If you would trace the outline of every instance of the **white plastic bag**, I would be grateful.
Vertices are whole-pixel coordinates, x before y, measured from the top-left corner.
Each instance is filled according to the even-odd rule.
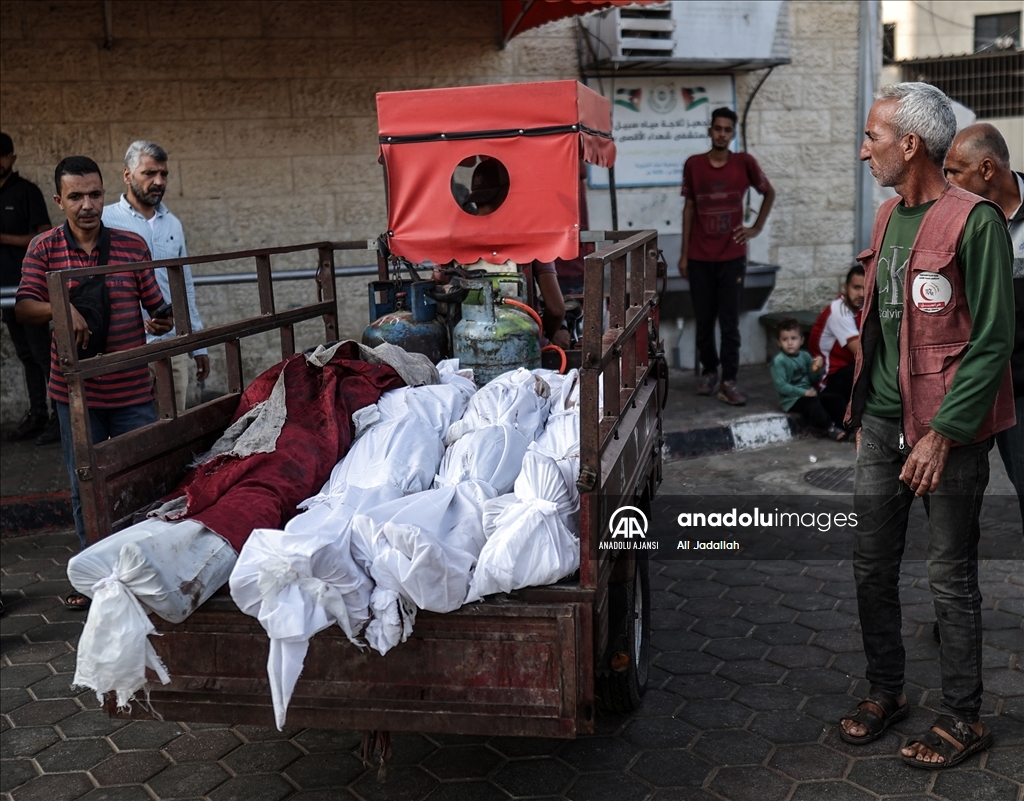
[[[354,441],[347,454],[335,466],[328,480],[318,494],[300,503],[298,508],[309,508],[320,503],[343,503],[349,489],[392,488],[398,494],[414,493],[429,488],[433,481],[444,451],[439,435],[413,415],[379,422]]]
[[[173,623],[181,622],[227,581],[237,556],[228,542],[196,520],[168,521],[150,518],[103,539],[71,558],[66,569],[72,586],[80,593],[92,598],[94,585],[112,576],[124,559],[122,552],[126,546],[132,545],[132,571],[120,570],[122,584],[130,579],[128,587],[146,609]]]
[[[93,599],[80,641],[73,685],[93,689],[101,703],[105,692],[115,692],[118,706],[123,708],[146,683],[146,668],[151,668],[165,685],[170,677],[147,637],[156,631],[148,617],[149,610],[172,622],[181,622],[226,582],[236,557],[229,543],[197,521],[168,522],[150,519],[109,536],[72,558],[66,571],[75,589]]]
[[[555,459],[541,451],[534,445],[526,452],[522,470],[515,486],[516,502],[509,502],[506,497],[485,503],[485,516],[494,528],[481,552],[470,583],[466,601],[473,602],[495,592],[507,592],[524,587],[550,584],[574,572],[579,566],[579,541],[569,528],[568,522],[578,507],[578,495],[574,498]],[[491,503],[499,507],[492,512],[487,509]]]
[[[482,427],[468,432],[446,449],[434,485],[438,487],[473,480],[488,482],[497,494],[504,494],[510,491],[521,469],[522,461],[529,443],[517,429],[507,424]]]
[[[138,558],[138,552],[129,545],[124,550],[124,563],[116,567],[109,580],[102,580],[92,587],[94,596],[81,637],[72,686],[92,689],[101,705],[107,692],[115,692],[118,709],[127,708],[137,692],[146,686],[146,668],[153,669],[163,685],[170,682],[167,670],[147,637],[156,631],[143,607],[123,582],[132,580],[133,572],[143,567],[144,562]]]
[[[310,639],[318,632],[334,624],[339,624],[351,641],[359,643],[358,635],[367,621],[372,584],[353,559],[350,551],[348,526],[343,526],[341,536],[334,536],[329,525],[322,524],[335,511],[323,504],[305,514],[307,526],[301,531],[255,529],[244,545],[230,580],[231,595],[241,611],[257,618],[271,639],[267,668],[277,726],[283,728],[288,704],[301,671]]]
[[[381,418],[386,421],[411,417],[430,427],[443,439],[451,424],[463,416],[471,398],[477,389],[472,380],[458,372],[458,360],[439,361],[438,368],[441,383],[422,387],[402,387],[385,393],[378,402]]]
[[[410,496],[388,507],[371,511],[379,547],[372,564],[371,575],[378,586],[395,590],[419,609],[442,613],[453,611],[464,604],[472,568],[484,543],[481,519],[484,502],[496,496],[493,490],[486,482],[466,481],[455,486]]]
[[[502,374],[484,386],[471,398],[466,412],[462,419],[451,425],[445,442],[450,445],[469,431],[495,424],[507,424],[516,429],[528,443],[534,441],[542,430],[549,411],[550,388],[541,377],[534,375],[524,367]]]

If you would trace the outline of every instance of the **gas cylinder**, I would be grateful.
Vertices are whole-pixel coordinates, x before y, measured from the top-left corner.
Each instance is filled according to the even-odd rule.
[[[488,280],[472,281],[462,279],[461,284],[471,291],[461,306],[462,319],[455,327],[452,338],[453,352],[461,367],[473,368],[475,382],[481,386],[501,374],[518,367],[536,368],[541,367],[540,332],[535,322],[525,313],[513,307],[500,305],[493,282]]]
[[[434,288],[434,281],[399,282],[387,281],[370,282],[369,289],[370,317],[373,321],[364,331],[362,337],[363,344],[373,347],[385,342],[399,346],[408,351],[424,354],[435,364],[449,355],[447,328],[436,317],[436,304],[426,293]]]

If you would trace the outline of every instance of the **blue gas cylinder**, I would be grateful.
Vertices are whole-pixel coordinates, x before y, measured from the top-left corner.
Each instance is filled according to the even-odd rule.
[[[436,316],[436,303],[424,293],[435,288],[432,281],[405,282],[377,281],[369,285],[371,323],[364,331],[362,337],[363,344],[374,347],[384,342],[399,346],[408,351],[425,354],[434,364],[449,356],[447,328]]]

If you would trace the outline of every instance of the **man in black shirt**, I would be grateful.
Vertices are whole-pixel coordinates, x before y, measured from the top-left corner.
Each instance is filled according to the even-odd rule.
[[[0,133],[0,286],[16,288],[20,282],[22,261],[28,246],[35,235],[52,228],[42,194],[38,187],[13,171],[16,156],[11,138],[5,133]],[[8,433],[8,440],[15,441],[36,437],[39,444],[59,441],[59,428],[55,417],[47,412],[47,385],[49,372],[51,335],[48,324],[25,324],[17,322],[13,308],[3,308],[2,318],[8,329],[18,357],[23,364],[30,405],[29,411],[16,429]]]

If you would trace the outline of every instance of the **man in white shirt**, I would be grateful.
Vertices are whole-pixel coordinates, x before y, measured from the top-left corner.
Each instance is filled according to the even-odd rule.
[[[819,388],[821,402],[836,425],[842,427],[846,409],[852,387],[855,357],[860,346],[860,317],[864,302],[864,269],[858,263],[848,271],[841,295],[825,308],[814,323],[808,341],[808,349],[812,356],[820,357],[824,360],[823,378]]]
[[[103,208],[103,222],[107,227],[130,231],[142,237],[148,244],[153,260],[187,257],[185,238],[181,222],[161,203],[168,183],[167,153],[156,143],[140,140],[130,144],[124,159],[125,167],[123,175],[127,190],[116,204]],[[178,412],[185,410],[190,373],[194,359],[196,382],[202,383],[209,376],[209,359],[206,349],[200,349],[188,354],[181,354],[171,358],[176,403]],[[201,330],[203,325],[195,303],[195,289],[190,267],[186,264],[183,269],[189,310],[193,331]],[[164,298],[169,300],[171,296],[167,268],[157,268],[154,274]],[[149,342],[177,336],[174,328],[162,336],[146,335]]]

